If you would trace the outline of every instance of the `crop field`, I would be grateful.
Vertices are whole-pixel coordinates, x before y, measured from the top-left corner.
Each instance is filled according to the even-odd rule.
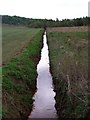
[[[47,29],[48,37],[48,41],[50,53],[51,69],[51,73],[52,71],[54,85],[56,93],[56,98],[55,96],[56,102],[56,108],[58,112],[59,117],[73,118],[81,118],[85,117],[85,114],[87,114],[88,106],[88,31],[87,33],[88,29],[87,27],[77,27],[75,28],[71,27],[64,28],[49,28]]]
[[[19,54],[27,45],[31,40],[40,30],[41,29],[37,29],[33,28],[32,29],[25,27],[19,27],[15,26],[3,25],[2,28],[2,50],[3,48],[2,55],[2,60],[3,64],[5,64],[9,62],[11,58],[12,58]]]

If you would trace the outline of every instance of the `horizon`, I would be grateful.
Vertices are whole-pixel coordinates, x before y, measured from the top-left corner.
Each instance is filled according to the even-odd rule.
[[[10,17],[13,17],[16,16],[16,17],[22,17],[22,18],[26,18],[26,19],[35,19],[38,20],[38,19],[41,19],[41,20],[46,19],[46,20],[53,20],[53,21],[56,21],[56,19],[58,19],[59,21],[62,21],[62,20],[69,19],[69,20],[77,19],[77,18],[85,18],[89,16],[77,17],[77,18],[72,18],[72,19],[69,18],[65,18],[65,19],[60,20],[58,18],[56,18],[55,20],[54,19],[47,19],[47,18],[29,18],[24,16],[17,16],[17,15],[0,15],[0,16],[10,16]]]

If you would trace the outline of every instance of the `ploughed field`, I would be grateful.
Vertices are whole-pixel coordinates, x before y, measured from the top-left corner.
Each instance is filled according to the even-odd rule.
[[[59,117],[62,118],[83,118],[89,115],[88,108],[88,66],[88,28],[86,27],[59,27],[55,28],[47,28],[47,34],[50,53],[51,69],[51,71],[53,76],[54,88],[56,92],[56,98],[55,96],[56,102],[56,107],[58,114]]]

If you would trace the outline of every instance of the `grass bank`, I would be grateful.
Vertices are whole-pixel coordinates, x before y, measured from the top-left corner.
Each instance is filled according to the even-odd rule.
[[[54,86],[56,93],[56,98],[55,96],[56,103],[56,107],[59,118],[62,119],[67,118],[65,119],[74,118],[74,119],[81,118],[85,118],[88,111],[88,32],[84,31],[79,31],[77,30],[72,32],[72,30],[68,32],[69,31],[56,31],[56,28],[55,31],[49,29],[48,31],[47,29],[48,35],[48,39],[50,54],[51,67],[51,71],[53,76],[53,80]]]
[[[37,73],[36,69],[38,61],[39,61],[41,48],[42,46],[42,40],[43,30],[39,30],[35,36],[33,38],[28,44],[28,45],[23,51],[22,53],[17,56],[13,58],[4,66],[3,67],[2,74],[3,72],[3,79],[2,86],[3,90],[2,93],[2,97],[3,103],[2,101],[3,111],[3,118],[9,118],[11,119],[15,118],[23,119],[21,118],[27,119],[28,115],[29,115],[32,108],[32,106],[33,102],[32,97],[36,89],[36,81]],[[25,36],[22,34],[23,35],[22,38]],[[22,36],[17,36],[20,37]],[[19,44],[18,42],[17,44]],[[28,34],[29,36],[29,33]]]

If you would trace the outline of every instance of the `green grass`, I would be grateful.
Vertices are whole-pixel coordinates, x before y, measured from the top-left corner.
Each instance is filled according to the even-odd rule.
[[[29,30],[27,32],[23,31],[25,32],[23,33],[27,33],[28,38],[31,33],[29,34],[30,31],[34,32],[35,35],[29,43],[28,43],[27,47],[23,50],[21,54],[20,54],[16,57],[11,59],[9,63],[4,66],[3,67],[3,81],[2,85],[3,89],[3,118],[19,118],[24,117],[22,118],[27,118],[31,111],[33,102],[32,98],[34,93],[36,89],[36,80],[37,74],[36,67],[40,57],[40,53],[42,45],[42,38],[43,30],[38,29],[36,30],[32,29],[32,30],[27,29]],[[22,35],[23,30],[21,31],[17,32],[22,34],[19,34],[18,35],[18,41],[20,36],[21,35]],[[19,42],[16,43],[20,44]]]
[[[88,70],[88,33],[86,32],[48,32],[48,40],[50,53],[51,69],[53,77],[54,84],[56,92],[56,108],[58,112],[59,117],[64,117],[69,118],[69,117],[73,118],[77,118],[84,117],[87,110],[87,106],[88,102],[87,94]]]
[[[20,27],[7,25],[3,25],[2,28],[2,44],[3,52],[2,50],[3,54],[2,58],[3,60],[3,64],[5,64],[9,62],[11,58],[12,58],[17,55],[21,53],[21,52],[27,45],[35,35],[36,34],[41,30],[39,29],[32,28],[32,29],[25,27]]]

